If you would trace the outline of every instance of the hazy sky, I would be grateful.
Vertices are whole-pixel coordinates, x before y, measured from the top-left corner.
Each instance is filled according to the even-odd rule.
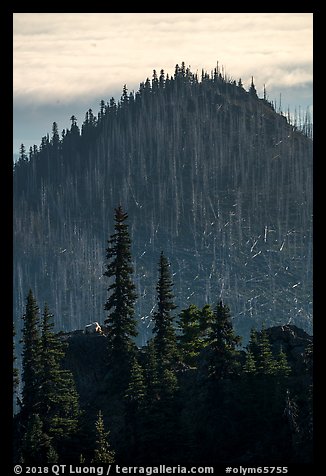
[[[266,84],[268,99],[279,101],[281,93],[283,110],[312,106],[312,55],[313,13],[13,13],[13,29],[14,153],[22,142],[27,146],[40,143],[41,137],[51,132],[52,122],[57,121],[60,131],[70,125],[69,119],[74,113],[80,126],[84,119],[86,110],[90,108],[97,114],[100,100],[108,101],[112,96],[119,100],[124,83],[131,90],[137,91],[140,82],[152,77],[153,69],[173,75],[175,65],[183,61],[194,72],[203,68],[209,72],[219,63],[229,76],[237,80],[241,77],[245,87],[249,87],[252,74],[258,93],[262,97],[262,85]]]

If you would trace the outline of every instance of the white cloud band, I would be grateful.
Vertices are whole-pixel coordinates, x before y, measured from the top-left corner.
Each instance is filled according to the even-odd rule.
[[[153,69],[164,69],[166,73],[173,74],[175,64],[184,61],[194,70],[203,68],[210,71],[218,60],[235,79],[241,77],[245,85],[253,74],[258,88],[264,83],[271,87],[298,86],[312,82],[312,14],[304,13],[85,13],[14,13],[14,96],[40,102],[72,99],[98,92],[99,96],[106,91],[121,89],[125,82],[130,89],[137,89],[140,81],[151,75]]]

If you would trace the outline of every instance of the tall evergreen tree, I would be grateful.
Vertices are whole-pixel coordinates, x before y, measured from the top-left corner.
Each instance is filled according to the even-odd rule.
[[[59,133],[58,131],[58,127],[56,122],[53,122],[52,129],[52,135],[51,142],[53,146],[57,149],[59,147],[60,139]]]
[[[21,462],[24,464],[31,464],[35,465],[39,464],[56,463],[58,462],[58,456],[51,443],[51,439],[44,431],[44,426],[39,414],[35,413],[35,414],[30,415],[26,426],[26,430],[23,437],[20,450],[21,452]]]
[[[26,149],[23,143],[22,145],[21,143],[19,155],[19,160],[24,162],[28,160],[28,157],[26,153]]]
[[[94,457],[91,463],[98,464],[109,464],[114,463],[115,457],[115,453],[113,449],[111,449],[109,441],[109,431],[106,432],[105,429],[102,412],[99,411],[97,420],[95,424],[96,432],[96,445],[94,453]]]
[[[24,322],[22,344],[23,342],[22,359],[22,381],[23,385],[22,396],[22,418],[27,418],[33,413],[37,413],[39,401],[40,372],[41,368],[41,338],[39,328],[40,325],[39,310],[31,289],[27,295],[26,311],[22,318]]]
[[[42,323],[41,373],[40,380],[40,401],[39,406],[45,432],[55,440],[57,446],[62,446],[62,441],[74,435],[78,427],[79,410],[78,395],[75,386],[74,380],[71,372],[62,368],[62,360],[65,354],[65,345],[53,331],[54,325],[51,314],[47,305],[45,305]]]
[[[258,351],[256,357],[257,365],[256,363],[257,373],[263,375],[275,375],[277,369],[277,365],[276,360],[273,355],[269,338],[265,328],[263,327],[262,331],[257,335],[257,343]]]
[[[145,395],[145,405],[148,407],[155,401],[159,398],[158,392],[159,384],[158,378],[157,363],[156,352],[154,342],[152,338],[147,344],[146,349],[144,369]]]
[[[233,329],[229,307],[220,301],[215,308],[213,321],[208,332],[209,354],[209,364],[208,371],[209,377],[215,380],[222,379],[237,372],[239,365],[238,359],[239,353],[237,349],[241,341],[241,337],[235,334]]]
[[[287,357],[285,353],[282,348],[281,348],[277,357],[276,366],[276,374],[279,376],[283,377],[287,377],[289,376],[291,372],[291,368],[288,362]]]
[[[125,396],[125,436],[124,440],[127,445],[127,452],[131,459],[135,459],[139,453],[142,436],[143,424],[143,414],[146,390],[144,378],[144,372],[142,367],[138,362],[136,357],[134,357],[131,369],[130,381]]]
[[[251,350],[249,349],[246,354],[246,358],[244,366],[244,373],[250,375],[254,375],[256,372],[256,364],[254,356]]]
[[[153,330],[154,336],[153,341],[154,345],[157,365],[158,384],[160,398],[164,399],[172,397],[177,388],[177,379],[175,369],[178,358],[178,353],[175,329],[173,322],[174,318],[172,312],[177,307],[174,303],[173,286],[169,262],[161,251],[159,263],[159,279],[156,287],[157,295],[157,311],[153,314],[154,326]]]
[[[204,339],[204,348],[205,346],[205,341],[208,341],[208,335],[210,334],[213,322],[214,322],[214,312],[211,305],[210,304],[206,304],[202,309],[200,315],[200,324],[201,334],[203,335]]]
[[[252,76],[251,83],[248,93],[249,92],[250,95],[256,98],[258,97],[257,94],[256,87],[255,87],[253,78]]]
[[[186,309],[182,310],[179,316],[179,327],[182,333],[178,336],[178,340],[182,361],[189,365],[195,365],[201,349],[203,348],[203,340],[202,331],[200,326],[201,322],[201,310],[196,305],[192,304]]]
[[[134,357],[131,368],[130,378],[128,387],[126,391],[125,397],[129,404],[133,407],[137,408],[141,406],[144,400],[145,394],[144,372],[142,366],[138,362],[136,357]]]
[[[157,293],[157,310],[154,314],[153,318],[154,322],[154,327],[153,329],[158,369],[160,376],[162,376],[165,370],[171,370],[175,362],[177,355],[176,336],[173,321],[172,311],[177,308],[174,302],[174,297],[172,289],[173,285],[170,269],[170,265],[167,259],[161,251],[159,263],[159,279],[156,287]]]
[[[131,240],[126,222],[128,215],[123,210],[120,205],[115,211],[115,233],[110,237],[107,253],[108,264],[105,276],[112,279],[108,289],[109,295],[104,308],[109,312],[108,318],[104,321],[109,329],[108,338],[110,365],[116,376],[126,380],[130,371],[131,362],[135,349],[133,338],[137,336],[136,321],[134,317],[134,304],[137,296],[135,290],[135,286],[132,279],[133,268],[131,262]]]
[[[17,391],[17,388],[19,384],[19,372],[17,368],[16,366],[15,368],[15,362],[17,358],[15,352],[15,341],[14,339],[16,335],[15,326],[13,325],[13,366],[13,391],[14,395]]]

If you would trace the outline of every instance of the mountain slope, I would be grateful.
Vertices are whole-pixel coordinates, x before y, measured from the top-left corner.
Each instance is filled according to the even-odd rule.
[[[107,240],[113,231],[113,210],[119,203],[128,212],[138,297],[137,310],[143,343],[149,334],[151,313],[155,305],[155,287],[159,254],[162,249],[171,261],[175,287],[176,300],[180,310],[192,303],[215,302],[221,296],[231,309],[237,331],[245,334],[263,321],[269,325],[292,323],[311,332],[312,256],[312,140],[278,114],[267,100],[258,98],[253,87],[248,92],[216,71],[210,76],[203,72],[201,80],[182,65],[170,79],[163,73],[141,84],[138,92],[129,94],[125,86],[119,104],[112,99],[106,104],[102,101],[98,117],[88,110],[81,131],[73,115],[71,128],[59,136],[55,127],[51,139],[44,136],[40,148],[30,152],[30,158],[21,157],[14,170],[14,306],[17,317],[23,312],[25,296],[31,286],[40,302],[46,300],[55,314],[57,329],[69,330],[79,328],[94,320],[103,322],[108,281],[103,276]]]

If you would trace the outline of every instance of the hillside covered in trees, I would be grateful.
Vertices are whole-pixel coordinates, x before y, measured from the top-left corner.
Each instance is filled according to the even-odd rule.
[[[22,363],[21,382],[24,388],[18,398],[19,409],[14,418],[14,462],[26,465],[38,465],[75,463],[81,465],[112,463],[138,465],[172,465],[261,464],[273,466],[312,462],[312,338],[294,325],[252,331],[247,346],[240,348],[241,338],[234,330],[229,306],[220,300],[214,305],[206,304],[202,309],[192,304],[177,313],[171,265],[162,251],[158,261],[155,291],[156,305],[150,339],[144,346],[136,346],[137,328],[135,309],[136,296],[131,259],[131,244],[126,215],[120,206],[116,209],[114,232],[109,239],[105,276],[110,280],[105,307],[107,314],[103,333],[88,335],[82,331],[53,333],[53,315],[46,304],[41,317],[33,291],[29,291],[23,316]],[[14,389],[17,390],[19,376],[14,371]]]
[[[138,91],[130,93],[125,85],[120,100],[101,101],[99,112],[87,111],[84,121],[79,123],[72,115],[70,129],[60,132],[54,122],[52,134],[42,137],[41,144],[27,151],[22,145],[19,160],[14,167],[14,313],[19,324],[27,291],[31,287],[41,302],[48,302],[55,316],[55,329],[68,331],[81,328],[92,321],[104,322],[107,284],[104,274],[106,242],[112,231],[112,210],[120,204],[128,210],[136,291],[135,312],[140,344],[145,344],[151,333],[157,308],[155,294],[156,265],[161,249],[169,257],[173,271],[175,303],[182,310],[192,303],[200,308],[221,298],[232,308],[233,323],[238,333],[248,336],[251,327],[260,328],[263,320],[267,326],[290,323],[312,332],[312,142],[309,128],[291,123],[265,96],[259,99],[253,82],[247,92],[241,82],[224,77],[217,67],[210,73],[195,74],[182,63],[170,77],[163,70],[141,84]],[[20,335],[21,326],[17,323],[16,332]]]

